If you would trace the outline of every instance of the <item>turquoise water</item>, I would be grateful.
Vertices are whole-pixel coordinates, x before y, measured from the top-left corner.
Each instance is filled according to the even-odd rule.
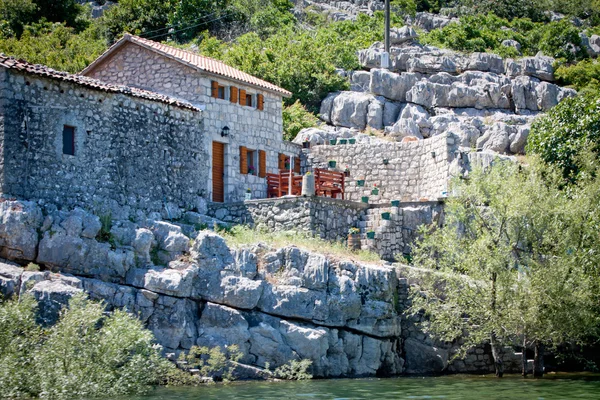
[[[243,382],[188,388],[159,388],[147,395],[128,399],[129,400],[152,400],[263,399],[337,399],[455,399],[468,400],[533,399],[537,400],[548,399],[589,399],[600,400],[600,375],[566,375],[547,375],[543,380],[523,379],[519,376],[510,376],[499,379],[492,377],[465,376],[421,377],[407,377],[383,379],[356,379],[318,380],[298,382]]]

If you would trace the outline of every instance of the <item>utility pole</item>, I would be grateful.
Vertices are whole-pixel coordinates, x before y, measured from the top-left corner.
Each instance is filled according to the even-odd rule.
[[[390,0],[385,0],[385,52],[389,54],[390,48]]]
[[[390,40],[390,0],[385,0],[385,24],[384,41],[385,43],[384,48],[384,52],[381,56],[381,68],[389,69],[389,62]]]

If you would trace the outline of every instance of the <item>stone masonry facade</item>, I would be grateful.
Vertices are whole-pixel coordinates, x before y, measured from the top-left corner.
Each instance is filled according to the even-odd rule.
[[[210,204],[208,208],[209,216],[231,223],[248,225],[260,229],[271,231],[295,231],[307,233],[327,240],[338,241],[345,240],[351,227],[355,227],[368,208],[366,204],[358,203],[323,197],[296,197],[294,198],[286,198],[254,200],[224,205],[216,203]]]
[[[78,83],[76,77],[45,69],[44,75],[28,73],[11,68],[0,67],[0,138],[2,154],[0,166],[0,187],[2,194],[25,199],[42,200],[66,207],[81,206],[88,208],[98,208],[105,205],[120,205],[150,211],[162,211],[167,202],[186,209],[196,209],[199,199],[207,196],[206,182],[209,178],[209,161],[201,111],[192,107],[181,107],[163,102],[127,95],[127,89],[122,93],[96,89],[102,84],[94,80],[88,86]],[[74,155],[64,154],[64,127],[73,130]]]
[[[345,199],[358,202],[362,201],[362,197],[367,197],[370,204],[388,204],[394,200],[405,202],[437,200],[447,195],[449,180],[451,176],[451,165],[458,153],[458,146],[452,134],[444,134],[424,141],[406,142],[378,142],[367,144],[324,145],[314,146],[309,150],[304,150],[305,161],[304,166],[312,168],[328,168],[329,161],[335,161],[337,170],[342,171],[347,168],[351,175],[345,179]],[[371,194],[374,188],[379,190],[378,194]],[[359,186],[359,181],[363,181],[365,186]]]
[[[258,149],[266,152],[266,172],[278,172],[278,157],[280,153],[296,157],[300,152],[300,146],[282,141],[282,94],[242,83],[222,77],[204,73],[181,62],[134,43],[126,43],[101,62],[84,72],[88,76],[107,82],[137,87],[183,99],[204,108],[204,124],[207,139],[204,143],[204,149],[212,160],[212,141],[225,144],[225,202],[233,202],[243,200],[248,188],[252,193],[252,198],[266,198],[266,179],[250,173],[242,174],[240,170],[240,145],[252,151],[253,157],[257,157]],[[247,106],[231,101],[231,86],[244,91],[252,97],[252,106]],[[223,99],[211,96],[211,85],[213,80],[223,87]],[[208,199],[212,199],[212,174],[204,183],[209,194]],[[264,97],[263,109],[259,110],[256,103],[258,93]],[[224,125],[231,129],[228,137],[222,137],[221,132]],[[254,165],[257,166],[258,160],[254,159]]]

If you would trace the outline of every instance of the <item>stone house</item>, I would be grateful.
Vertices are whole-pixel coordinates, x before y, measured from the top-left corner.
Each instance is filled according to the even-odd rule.
[[[95,61],[82,71],[82,75],[113,84],[120,84],[164,94],[186,101],[203,110],[206,140],[204,145],[210,161],[210,173],[206,182],[208,199],[217,202],[229,202],[242,200],[249,188],[253,198],[266,198],[266,173],[285,168],[290,156],[297,156],[300,152],[300,146],[282,140],[282,98],[291,96],[291,92],[238,70],[216,60],[153,41],[127,34]],[[299,163],[295,163],[294,168],[299,169]]]
[[[139,89],[105,83],[86,77],[59,72],[43,66],[31,64],[0,55],[0,192],[3,196],[44,201],[67,207],[80,206],[91,208],[118,205],[146,211],[164,211],[167,204],[194,210],[207,194],[206,182],[209,178],[209,160],[204,132],[202,113],[198,106],[163,95]]]

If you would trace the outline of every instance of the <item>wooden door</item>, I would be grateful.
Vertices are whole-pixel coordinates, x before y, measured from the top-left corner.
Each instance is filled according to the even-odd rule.
[[[217,142],[213,142],[212,157],[212,163],[213,199],[214,202],[224,202],[224,166],[225,144]]]

